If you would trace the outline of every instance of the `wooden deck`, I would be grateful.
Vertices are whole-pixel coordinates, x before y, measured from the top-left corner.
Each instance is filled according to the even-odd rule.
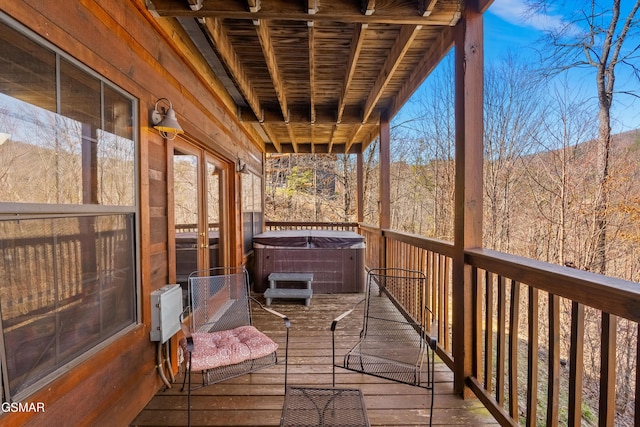
[[[284,397],[284,365],[278,365],[262,371],[196,390],[192,396],[192,426],[279,426]],[[333,318],[352,307],[362,296],[354,294],[335,294],[331,295],[314,295],[310,306],[305,308],[303,300],[276,300],[271,307],[288,315],[291,321],[289,352],[289,384],[331,386],[332,377],[330,324]],[[372,426],[416,426],[429,424],[430,391],[374,377],[336,368],[336,386],[360,388],[364,394],[369,420]],[[478,400],[463,400],[452,392],[452,374],[444,364],[436,364],[436,380],[433,425],[452,425],[479,426],[498,425]],[[169,389],[159,391],[133,422],[131,426],[187,426],[186,394],[180,392],[180,384]],[[358,340],[362,314],[356,311],[339,324],[336,361]],[[281,344],[280,360],[284,359],[284,327],[280,320],[259,309],[254,311],[255,325]],[[175,382],[182,381],[180,375]]]

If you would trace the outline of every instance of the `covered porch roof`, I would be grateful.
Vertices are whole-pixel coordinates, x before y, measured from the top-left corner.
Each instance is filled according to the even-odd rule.
[[[404,1],[344,0],[146,0],[147,9],[155,16],[170,19],[162,20],[174,37],[186,40],[184,49],[195,62],[199,62],[217,77],[226,92],[228,104],[265,153],[361,153],[378,135],[380,122],[394,116],[454,44],[454,27],[462,15],[464,2],[460,0],[408,0]]]

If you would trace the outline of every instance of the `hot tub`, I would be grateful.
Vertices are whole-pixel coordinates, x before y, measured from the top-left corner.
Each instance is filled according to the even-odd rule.
[[[364,236],[348,231],[318,230],[284,230],[266,232],[254,236],[253,242],[254,252],[253,275],[255,292],[262,293],[268,288],[268,275],[273,272],[298,272],[313,273],[314,277],[312,286],[314,294],[321,293],[351,293],[364,291],[365,266],[364,268],[365,249]]]

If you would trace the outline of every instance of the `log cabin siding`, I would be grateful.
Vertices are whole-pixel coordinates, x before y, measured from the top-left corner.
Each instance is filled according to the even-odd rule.
[[[167,146],[155,131],[148,128],[149,114],[157,98],[165,97],[171,100],[180,121],[190,138],[234,164],[238,156],[249,162],[251,157],[262,159],[258,145],[252,138],[252,134],[235,121],[225,100],[216,92],[220,86],[212,76],[204,76],[190,64],[184,54],[173,50],[157,30],[158,23],[149,16],[142,0],[101,2],[77,1],[60,3],[36,1],[5,2],[0,10],[131,94],[139,100],[139,221],[140,251],[139,323],[108,345],[28,397],[29,402],[44,402],[45,413],[6,413],[0,416],[0,425],[127,425],[162,385],[155,369],[155,344],[149,340],[150,319],[149,296],[152,291],[170,283],[175,274],[169,262],[168,201]],[[231,217],[238,216],[238,204],[233,203]],[[253,164],[259,171],[262,166]]]

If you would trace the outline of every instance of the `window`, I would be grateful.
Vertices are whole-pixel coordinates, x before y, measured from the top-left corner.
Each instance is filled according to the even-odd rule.
[[[68,365],[136,322],[136,284],[137,280],[136,227],[137,198],[136,181],[135,100],[109,82],[78,64],[44,41],[31,37],[0,16],[0,319],[3,337],[0,347],[3,372],[3,400],[18,400],[40,387]]]
[[[259,234],[262,230],[263,213],[262,208],[262,183],[260,177],[252,173],[241,175],[243,231],[244,250],[245,254],[249,253],[253,247],[252,241],[255,234]]]

